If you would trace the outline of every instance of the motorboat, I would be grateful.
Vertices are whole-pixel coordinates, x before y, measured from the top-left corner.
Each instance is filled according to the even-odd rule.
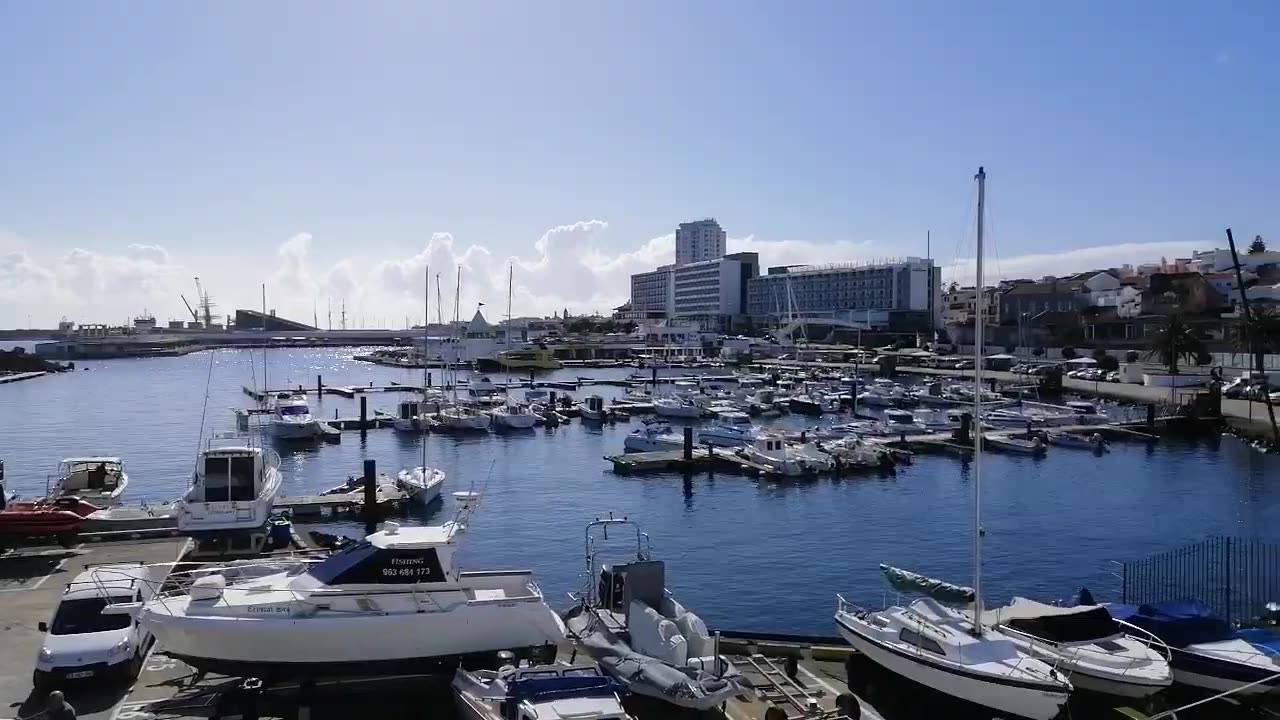
[[[592,395],[585,398],[578,406],[579,415],[582,420],[592,422],[600,422],[606,419],[608,412],[604,407],[604,402],[602,397],[598,395]]]
[[[657,420],[651,420],[646,422],[640,427],[628,434],[624,441],[624,452],[643,452],[677,450],[682,449],[684,444],[683,437],[672,432],[671,425]]]
[[[51,499],[25,500],[8,500],[0,511],[0,546],[7,545],[7,540],[27,538],[56,537],[65,542],[71,542],[79,531],[84,520],[100,508],[77,497],[65,496]]]
[[[1042,431],[1045,437],[1050,445],[1091,450],[1100,453],[1108,452],[1108,444],[1101,434],[1096,432],[1086,437],[1078,434],[1062,431]]]
[[[457,431],[475,431],[488,429],[491,423],[491,416],[473,404],[466,402],[456,402],[445,406],[439,411],[439,421],[445,429]]]
[[[983,625],[982,563],[982,516],[983,442],[976,442],[972,467],[972,483],[975,502],[971,538],[973,550],[973,587],[959,586],[886,565],[879,566],[891,586],[899,592],[922,595],[914,601],[877,610],[859,607],[838,594],[834,620],[839,632],[855,649],[890,672],[958,699],[1031,720],[1049,720],[1062,714],[1073,685],[1046,663],[1019,649],[1008,636]],[[977,176],[976,287],[983,288],[983,260],[985,172],[980,167]],[[982,388],[984,333],[984,303],[977,303],[974,324],[974,389]],[[976,426],[981,427],[984,407],[980,397],[973,398]],[[967,615],[956,607],[969,605]]]
[[[1198,689],[1215,692],[1237,691],[1240,695],[1259,695],[1280,690],[1280,653],[1239,636],[1228,623],[1203,604],[1188,600],[1139,605],[1107,604],[1106,608],[1112,616],[1153,634],[1171,649],[1171,664],[1174,682]],[[1251,683],[1258,683],[1248,688],[1241,687]]]
[[[740,447],[750,443],[760,430],[754,426],[749,415],[739,410],[719,410],[715,412],[716,423],[699,431],[697,441],[699,445],[710,445],[720,447]]]
[[[666,587],[664,562],[652,559],[644,535],[633,521],[611,517],[590,522],[586,531],[587,589],[575,597],[577,604],[563,615],[568,634],[590,657],[631,692],[660,699],[677,706],[697,710],[712,710],[732,697],[748,692],[740,674],[728,659],[719,653],[718,642],[708,631],[702,619],[679,604]],[[622,526],[628,537],[635,530],[636,554],[631,562],[608,564],[600,562],[592,532]]]
[[[959,429],[962,425],[964,416],[969,412],[965,410],[953,409],[944,410],[937,409],[933,410],[927,410],[916,413],[916,419],[922,423],[929,432],[944,432]]]
[[[424,465],[409,469],[400,470],[396,479],[397,486],[409,495],[412,502],[425,507],[439,498],[446,475],[443,470]]]
[[[771,388],[759,388],[746,397],[745,401],[748,414],[754,415],[773,416],[780,414],[779,403],[775,390]]]
[[[199,454],[191,486],[179,503],[177,525],[180,532],[195,535],[261,528],[265,526],[281,484],[280,456],[272,450],[246,446],[206,448]]]
[[[653,401],[654,413],[659,416],[664,417],[692,419],[701,418],[704,409],[693,400],[686,397],[670,396],[659,398]]]
[[[621,704],[622,686],[590,665],[553,664],[518,667],[508,665],[498,670],[456,670],[452,683],[459,717],[470,720],[631,720]]]
[[[427,431],[434,416],[440,410],[441,398],[410,400],[398,402],[396,416],[393,420],[393,426],[395,430],[403,432],[422,433]]]
[[[550,370],[562,369],[563,364],[550,349],[543,348],[530,348],[526,349],[516,349],[503,351],[498,354],[496,360],[498,365],[509,370],[527,370],[531,369]]]
[[[470,402],[482,405],[498,405],[506,403],[506,397],[486,375],[479,378],[472,378],[467,385],[467,398]]]
[[[824,413],[823,404],[820,397],[805,393],[792,395],[788,401],[788,406],[791,413],[818,416]]]
[[[1003,452],[1014,454],[1041,456],[1046,453],[1047,447],[1042,439],[1037,435],[1029,439],[1024,439],[1008,437],[999,437],[984,435],[982,444]]]
[[[818,446],[820,450],[833,458],[838,459],[842,467],[881,467],[893,464],[893,459],[888,449],[876,444],[869,443],[857,436],[848,436],[831,441],[823,441]]]
[[[1023,651],[1048,663],[1067,675],[1075,688],[1118,697],[1145,698],[1171,686],[1172,678],[1169,662],[1169,648],[1155,635],[1136,626],[1117,621],[1102,605],[1054,606],[1015,596],[1009,605],[983,612],[983,623],[997,629]]]
[[[95,456],[89,457],[66,458],[59,464],[56,483],[50,494],[52,498],[71,496],[79,497],[90,502],[101,504],[112,504],[123,493],[129,483],[129,476],[125,473],[123,461],[119,457]]]
[[[759,433],[752,443],[735,451],[743,457],[765,467],[778,474],[786,476],[799,476],[818,472],[819,465],[791,449],[782,436],[768,433]]]
[[[274,438],[286,440],[315,438],[321,435],[323,431],[319,421],[311,413],[309,405],[303,396],[286,393],[279,393],[273,403],[272,412],[266,424],[268,433]]]
[[[1080,401],[1065,401],[1064,406],[1068,408],[1076,415],[1083,415],[1096,416],[1101,415],[1096,404],[1088,401]]]
[[[1008,636],[986,627],[946,603],[962,604],[972,602],[976,591],[881,564],[881,568],[895,588],[925,594],[909,604],[873,611],[856,605],[837,595],[836,626],[840,635],[867,658],[899,676],[967,702],[1032,720],[1049,720],[1059,715],[1072,689],[1071,683],[1046,663],[1020,650]]]
[[[198,670],[243,677],[269,678],[450,672],[460,666],[494,666],[501,651],[545,662],[553,660],[564,630],[529,571],[462,571],[453,564],[466,506],[451,522],[436,526],[402,527],[394,522],[301,571],[280,572],[244,581],[231,581],[222,573],[206,573],[181,590],[163,594],[148,602],[108,608],[112,611],[133,613],[169,655]],[[454,493],[469,501],[474,493]]]
[[[896,407],[902,404],[906,394],[896,393],[892,391],[887,391],[877,386],[873,387],[857,394],[856,401],[858,405],[873,407]]]
[[[532,428],[540,418],[532,413],[528,405],[508,400],[506,404],[492,409],[489,413],[493,420],[494,428],[499,429],[525,429]]]
[[[886,433],[890,435],[910,434],[923,434],[931,432],[925,424],[919,421],[912,412],[900,409],[890,408],[883,412],[884,425]]]

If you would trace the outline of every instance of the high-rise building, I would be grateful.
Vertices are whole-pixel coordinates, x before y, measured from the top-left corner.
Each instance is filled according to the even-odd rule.
[[[868,320],[874,324],[893,323],[895,316],[905,321],[910,313],[910,322],[921,329],[928,329],[939,319],[941,304],[941,270],[929,259],[907,258],[899,262],[876,264],[841,263],[815,266],[769,267],[768,273],[751,279],[748,284],[747,313],[759,319],[784,319],[791,315],[813,318],[820,317],[848,320]]]
[[[702,220],[679,224],[676,234],[675,265],[681,265],[708,260],[715,260],[725,255],[727,234],[714,218],[708,218]]]
[[[671,271],[673,290],[671,316],[696,320],[706,327],[721,327],[727,319],[745,314],[746,310],[748,282],[760,272],[758,254],[748,252],[728,255],[714,259],[674,266]]]

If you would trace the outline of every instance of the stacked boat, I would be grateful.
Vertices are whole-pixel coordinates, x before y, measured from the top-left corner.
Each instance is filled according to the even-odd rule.
[[[128,485],[130,477],[125,473],[123,461],[119,457],[95,456],[87,457],[66,458],[59,464],[56,483],[49,495],[51,498],[68,497],[78,497],[89,502],[101,505],[115,503]]]

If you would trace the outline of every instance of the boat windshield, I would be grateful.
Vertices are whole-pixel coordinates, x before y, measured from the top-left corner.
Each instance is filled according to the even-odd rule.
[[[282,406],[278,408],[280,415],[303,415],[309,413],[309,408],[305,405],[289,405],[287,406]]]
[[[60,604],[50,628],[50,633],[56,635],[68,635],[103,632],[125,629],[131,624],[131,617],[126,614],[102,614],[103,608],[109,604],[132,602],[132,597],[127,596],[93,597],[65,601]]]

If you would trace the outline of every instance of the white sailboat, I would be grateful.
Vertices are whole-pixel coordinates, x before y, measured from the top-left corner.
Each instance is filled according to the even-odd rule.
[[[982,436],[980,430],[983,410],[980,393],[974,393],[975,451],[973,469],[975,519],[973,531],[974,588],[962,588],[886,566],[881,566],[893,585],[928,595],[905,606],[897,606],[878,611],[857,607],[839,595],[834,621],[842,637],[871,660],[900,676],[967,702],[1033,720],[1050,720],[1062,712],[1073,686],[1051,666],[1019,649],[1008,636],[984,626],[981,587],[981,500]],[[976,176],[978,187],[976,266],[976,287],[983,288],[983,215],[985,200],[985,173],[981,167]],[[975,387],[981,388],[984,318],[982,303],[978,303],[975,314]],[[968,614],[943,602],[973,605]]]
[[[439,498],[445,475],[442,470],[429,466],[426,461],[427,438],[420,438],[422,456],[421,465],[415,468],[401,470],[397,475],[396,484],[404,491],[409,494],[411,501],[421,506],[425,506]],[[424,268],[424,355],[428,346],[429,304],[429,266]],[[427,366],[424,362],[423,373],[423,386],[424,404],[429,390]],[[421,431],[425,432],[427,427],[426,418],[419,416],[417,424],[421,426]]]
[[[429,382],[428,358],[429,352],[429,266],[424,269],[424,309],[422,363],[423,374],[422,391],[422,399],[402,401],[398,404],[396,416],[393,420],[393,428],[401,432],[426,433],[430,425],[431,416],[439,411],[443,396],[441,392],[430,387]]]
[[[457,431],[478,431],[487,430],[493,421],[486,409],[479,406],[471,400],[459,400],[457,393],[458,382],[457,371],[459,356],[458,342],[454,342],[454,361],[451,365],[452,375],[452,402],[442,407],[439,413],[439,421],[445,429]],[[457,278],[455,286],[455,311],[454,320],[457,324],[460,299],[461,269],[459,265],[457,272]],[[484,389],[486,383],[489,389],[493,389],[492,383],[488,382],[487,377],[469,384],[469,393],[474,395],[476,388]]]
[[[508,364],[508,374],[504,389],[503,403],[489,411],[496,429],[525,429],[532,428],[538,419],[530,410],[527,405],[513,401],[509,395],[510,377]],[[504,335],[507,353],[510,353],[510,341],[512,330],[511,303],[513,267],[509,266],[507,324]]]

